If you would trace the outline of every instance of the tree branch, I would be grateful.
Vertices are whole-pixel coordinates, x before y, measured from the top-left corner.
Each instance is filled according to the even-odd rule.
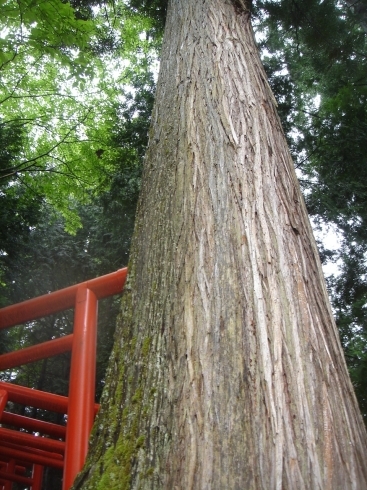
[[[76,124],[66,133],[62,139],[55,144],[48,150],[41,154],[20,163],[14,167],[13,167],[0,171],[0,173],[5,172],[9,172],[4,175],[0,175],[0,181],[7,179],[12,176],[27,171],[29,171],[36,161],[51,155],[52,151],[54,150],[67,140],[70,134],[77,128],[79,124],[87,118],[89,113],[93,110],[90,108],[87,112],[83,119]]]

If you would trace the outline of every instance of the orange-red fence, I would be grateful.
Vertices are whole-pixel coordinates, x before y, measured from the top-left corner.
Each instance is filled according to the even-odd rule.
[[[8,369],[24,364],[56,355],[68,351],[72,351],[68,398],[62,396],[4,382],[0,382],[0,424],[23,429],[23,432],[0,427],[0,490],[11,490],[13,482],[19,482],[34,490],[41,490],[43,467],[48,466],[63,469],[63,490],[69,490],[78,472],[82,469],[87,453],[89,436],[98,407],[95,403],[95,378],[98,299],[121,293],[127,277],[127,269],[125,268],[110,274],[63,289],[28,301],[0,309],[0,329],[11,327],[67,309],[74,308],[74,329],[72,334],[40,344],[0,356],[0,370]],[[67,414],[67,423],[65,427],[4,411],[8,401],[60,413]],[[31,476],[25,476],[26,470],[29,466],[33,467]],[[37,432],[38,436],[24,432],[24,429],[33,432]]]

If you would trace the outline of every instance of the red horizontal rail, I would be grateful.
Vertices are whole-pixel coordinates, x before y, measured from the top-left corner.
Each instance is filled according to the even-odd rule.
[[[9,457],[18,461],[22,461],[31,463],[36,464],[40,464],[44,466],[51,466],[59,469],[63,469],[64,463],[62,456],[59,454],[54,453],[50,453],[33,448],[25,447],[24,446],[23,450],[19,449],[19,446],[6,442],[2,442],[0,449],[0,455]]]
[[[20,475],[25,474],[26,471],[26,467],[23,465],[15,465],[14,470],[15,473]],[[9,459],[8,457],[8,461],[0,461],[0,469],[4,467],[6,468],[8,464]],[[31,464],[27,465],[30,466],[30,465]]]
[[[8,369],[42,359],[54,356],[72,350],[73,333],[66,336],[56,339],[44,342],[40,344],[15,351],[10,353],[4,354],[0,356],[0,370]]]
[[[42,391],[29,388],[4,382],[0,382],[0,390],[4,390],[8,392],[8,400],[25,405],[66,414],[68,410],[68,397],[49,393]],[[94,404],[95,414],[99,408],[99,404]]]
[[[37,449],[38,448],[24,447],[26,446],[20,447],[19,445],[7,442],[2,442],[2,446],[9,449],[19,451],[23,451],[30,455],[33,455],[50,458],[55,461],[64,462],[64,458],[61,454],[57,453],[50,453],[46,451]],[[14,458],[14,456],[10,456],[7,454],[3,454],[5,455],[1,455],[3,459],[7,459],[10,463],[13,461],[17,464],[22,465],[26,467],[32,466],[35,462],[28,457],[27,460],[23,459]]]
[[[31,447],[46,451],[64,454],[65,448],[65,443],[61,441],[56,440],[25,433],[4,428],[0,428],[0,439],[2,442],[5,441],[15,444]]]
[[[49,393],[25,387],[4,382],[0,382],[0,389],[5,389],[8,393],[8,400],[25,405],[61,413],[67,413],[68,403],[68,398],[64,396]]]
[[[83,286],[93,291],[97,298],[99,299],[120,293],[125,283],[127,275],[127,267],[112,273],[72,286],[20,303],[0,309],[0,329],[6,328],[39,318],[61,311],[69,309],[74,307],[77,289]]]
[[[94,403],[96,332],[98,300],[122,292],[127,276],[127,268],[15,305],[0,309],[0,329],[16,325],[74,307],[74,334],[0,356],[0,369],[10,369],[20,365],[57,355],[67,351],[72,351],[69,397],[61,396],[8,383],[0,382],[0,420],[4,423],[64,438],[65,442],[50,439],[4,428],[0,429],[2,444],[0,455],[11,459],[10,463],[17,461],[33,463],[34,475],[33,484],[35,490],[40,490],[43,466],[51,466],[64,469],[63,482],[63,490],[69,490],[76,475],[83,466],[88,448],[88,440],[94,417],[100,405]],[[55,412],[67,413],[68,421],[66,428],[62,426],[3,412],[6,400]],[[14,474],[9,465],[5,474]]]
[[[33,478],[30,478],[19,475],[12,473],[8,473],[4,471],[0,471],[0,479],[6,480],[27,485],[29,487],[31,486],[33,482]]]
[[[0,416],[0,420],[2,424],[6,424],[8,425],[22,428],[43,434],[45,434],[59,438],[65,438],[66,434],[66,427],[48,422],[39,420],[24,416],[7,412],[3,412],[2,416]]]

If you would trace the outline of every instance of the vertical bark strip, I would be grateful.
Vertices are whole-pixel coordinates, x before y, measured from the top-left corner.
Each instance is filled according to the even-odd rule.
[[[317,251],[289,153],[254,40],[248,14],[231,0],[170,0],[159,80],[132,249],[129,279],[104,396],[104,406],[95,428],[94,450],[76,488],[92,489],[244,489],[248,490],[367,489],[366,434],[350,383],[328,299]]]

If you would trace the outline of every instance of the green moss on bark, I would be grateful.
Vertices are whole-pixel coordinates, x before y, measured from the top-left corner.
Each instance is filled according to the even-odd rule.
[[[119,341],[115,343],[108,370],[105,389],[102,398],[102,409],[97,418],[93,431],[91,442],[93,450],[89,455],[86,465],[86,473],[81,473],[75,482],[74,489],[83,488],[83,490],[124,490],[130,488],[132,475],[136,468],[139,451],[144,450],[146,437],[144,433],[147,418],[151,411],[152,389],[146,389],[146,383],[148,358],[151,346],[151,338],[140,335],[139,329],[135,330],[133,325],[132,304],[132,296],[129,285],[125,289],[122,304],[122,313],[117,322],[116,337]],[[149,472],[145,471],[141,476],[142,480],[154,474],[154,468],[150,468]],[[138,358],[142,362],[134,363],[132,358]],[[108,404],[108,414],[103,408]],[[132,280],[132,273],[128,279]],[[121,316],[124,320],[122,325]]]

